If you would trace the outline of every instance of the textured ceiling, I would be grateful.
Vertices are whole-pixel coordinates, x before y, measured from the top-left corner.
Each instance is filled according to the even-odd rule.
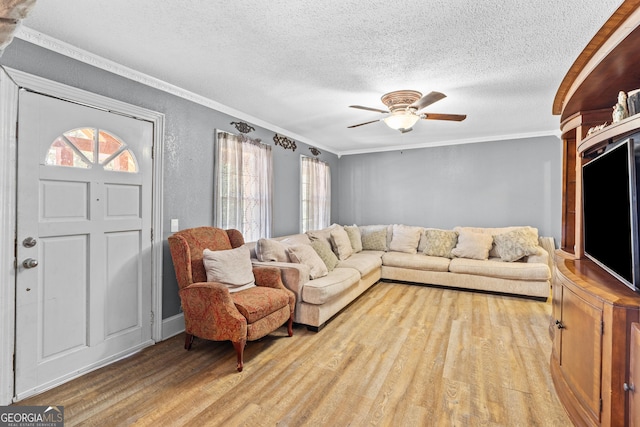
[[[200,0],[39,0],[23,25],[31,29],[242,112],[242,120],[272,124],[288,136],[339,154],[532,136],[557,133],[560,118],[551,114],[553,99],[561,81],[581,51],[620,4],[622,0],[475,0],[369,1],[357,0],[268,0],[220,1]],[[347,108],[353,104],[385,109],[379,98],[383,93],[401,89],[444,92],[448,97],[426,108],[423,112],[468,114],[464,122],[420,121],[411,133],[401,134],[380,122],[352,129],[347,126],[384,117],[379,113]]]

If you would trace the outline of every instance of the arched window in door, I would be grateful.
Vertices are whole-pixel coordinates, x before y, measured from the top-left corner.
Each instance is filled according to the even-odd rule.
[[[102,166],[104,170],[120,172],[138,173],[138,166],[134,154],[128,149],[126,144],[119,138],[105,130],[87,127],[66,131],[51,144],[45,160],[46,165],[82,168],[91,168],[97,165]]]

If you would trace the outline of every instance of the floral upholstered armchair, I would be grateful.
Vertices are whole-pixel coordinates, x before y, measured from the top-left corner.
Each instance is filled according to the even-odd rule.
[[[217,341],[232,340],[237,356],[237,371],[243,371],[243,353],[246,342],[262,338],[287,323],[289,337],[293,335],[293,317],[295,305],[295,295],[283,286],[279,269],[271,267],[252,267],[248,248],[244,244],[244,238],[238,230],[224,230],[212,227],[200,227],[182,230],[170,236],[168,240],[178,284],[185,322],[185,349],[190,350],[194,337]]]

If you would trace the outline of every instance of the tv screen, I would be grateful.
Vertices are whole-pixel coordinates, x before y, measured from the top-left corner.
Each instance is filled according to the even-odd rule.
[[[637,240],[637,217],[634,146],[632,138],[606,149],[604,153],[583,165],[583,205],[584,247],[586,255],[619,279],[626,285],[634,290],[638,288]]]

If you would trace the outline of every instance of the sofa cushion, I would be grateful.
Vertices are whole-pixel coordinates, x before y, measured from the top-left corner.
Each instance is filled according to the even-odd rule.
[[[353,268],[359,271],[361,276],[364,276],[375,270],[380,268],[382,264],[381,252],[373,252],[368,251],[366,252],[361,252],[354,254],[346,260],[338,262],[338,267],[343,268]]]
[[[257,286],[242,292],[232,293],[232,299],[239,312],[247,319],[247,323],[251,324],[288,305],[289,299],[288,294],[277,289],[267,287]]]
[[[389,250],[394,251],[412,254],[416,253],[422,230],[422,228],[420,227],[409,226],[400,224],[394,224],[392,230],[392,237],[389,246]]]
[[[537,254],[540,247],[538,243],[538,236],[531,228],[523,227],[503,233],[500,233],[493,236],[494,244],[494,249],[497,254],[504,261],[515,261],[524,257]]]
[[[363,250],[386,251],[387,249],[387,232],[388,226],[382,225],[377,226],[361,226],[360,229],[362,241]]]
[[[302,301],[311,304],[323,304],[331,300],[359,282],[360,278],[360,274],[357,270],[350,268],[336,268],[326,276],[307,282],[304,286],[302,292]]]
[[[499,259],[482,260],[459,258],[453,258],[449,266],[449,271],[455,273],[467,274],[517,280],[533,280],[544,281],[551,279],[551,274],[548,265],[541,263],[503,262]]]
[[[289,262],[289,258],[287,254],[287,245],[278,240],[261,238],[256,242],[255,252],[258,260],[264,262]]]
[[[230,292],[236,292],[250,288],[255,286],[255,279],[253,273],[253,268],[250,257],[250,252],[247,246],[244,245],[234,249],[213,251],[208,249],[203,249],[203,260],[208,282],[218,282],[226,285]]]
[[[349,236],[342,226],[337,226],[330,232],[332,247],[339,260],[344,260],[348,258],[353,254],[353,250]]]
[[[351,226],[343,226],[344,230],[346,231],[348,235],[354,252],[357,253],[362,251],[363,249],[362,243],[362,239],[359,227],[356,225]]]
[[[326,265],[314,249],[309,245],[293,245],[287,248],[288,255],[292,262],[308,265],[310,269],[310,279],[314,279],[325,276],[329,273]]]
[[[441,257],[426,256],[422,254],[410,254],[398,252],[387,252],[382,257],[382,262],[384,266],[403,268],[418,270],[435,271],[447,272],[449,268],[450,259]]]
[[[456,247],[458,239],[458,232],[452,230],[430,229],[425,229],[424,234],[424,238],[425,242],[423,252],[425,255],[450,258],[455,256],[450,252]]]
[[[323,239],[321,240],[315,240],[310,243],[310,245],[316,252],[325,264],[329,273],[335,268],[339,261],[337,257],[333,251],[329,243]]]
[[[488,259],[493,242],[493,238],[491,234],[479,233],[466,230],[460,230],[459,232],[457,246],[450,252],[457,257],[484,260]]]

